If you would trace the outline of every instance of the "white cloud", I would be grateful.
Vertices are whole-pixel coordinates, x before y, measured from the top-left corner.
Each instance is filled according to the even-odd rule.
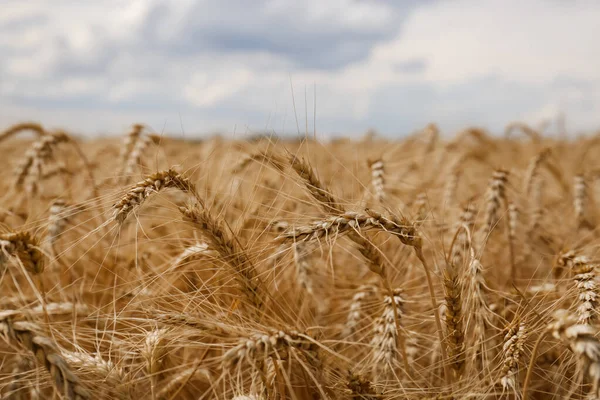
[[[433,119],[448,130],[476,122],[499,130],[504,123],[520,117],[532,123],[565,111],[572,127],[590,129],[597,127],[600,104],[600,55],[593,40],[600,35],[600,4],[592,1],[567,2],[532,0],[487,1],[459,0],[396,5],[392,2],[343,0],[298,2],[290,0],[251,2],[228,0],[221,2],[146,0],[105,0],[94,2],[63,0],[54,2],[6,0],[0,19],[0,51],[5,55],[0,62],[0,120],[10,123],[22,119],[49,117],[58,124],[96,132],[92,116],[115,114],[112,128],[121,130],[121,121],[130,117],[132,122],[144,117],[159,125],[169,115],[180,115],[185,122],[202,124],[203,130],[249,124],[253,129],[295,127],[290,86],[292,79],[298,115],[312,114],[312,85],[317,87],[317,124],[322,130],[361,131],[369,127],[381,128],[384,132],[409,131]],[[68,112],[76,101],[78,113]],[[306,87],[308,110],[303,109]]]
[[[494,75],[528,84],[549,82],[561,75],[574,76],[580,79],[598,79],[600,75],[600,52],[595,50],[594,38],[600,36],[600,26],[597,22],[600,15],[600,4],[596,2],[554,2],[535,0],[522,1],[514,0],[487,2],[476,2],[469,0],[442,2],[415,11],[400,34],[401,39],[379,47],[375,58],[384,63],[397,57],[410,56],[426,60],[428,66],[425,76],[426,80],[451,84],[485,76]]]
[[[229,70],[224,73],[212,76],[203,72],[197,72],[192,75],[188,86],[186,86],[184,93],[185,97],[193,104],[200,107],[213,106],[218,105],[220,101],[228,98],[246,87],[254,77],[253,73],[247,69],[240,68],[238,69]]]

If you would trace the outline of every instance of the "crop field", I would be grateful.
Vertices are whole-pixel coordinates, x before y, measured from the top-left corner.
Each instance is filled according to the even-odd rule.
[[[284,399],[600,399],[599,287],[597,265],[600,181],[600,136],[552,138],[521,123],[511,124],[501,136],[474,127],[444,138],[433,123],[405,138],[393,140],[371,135],[356,139],[315,140],[312,136],[289,139],[263,135],[244,140],[213,137],[188,141],[154,133],[144,125],[134,125],[120,136],[87,140],[65,131],[48,130],[36,123],[24,123],[0,132],[0,149],[5,176],[0,183],[0,392],[3,399],[206,399],[249,400]]]

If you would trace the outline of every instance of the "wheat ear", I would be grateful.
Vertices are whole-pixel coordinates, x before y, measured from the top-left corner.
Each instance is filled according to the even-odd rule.
[[[372,385],[370,381],[359,375],[355,373],[349,371],[348,376],[346,383],[346,386],[350,392],[351,398],[353,400],[376,400],[381,398],[381,394],[376,392]]]
[[[214,252],[210,250],[207,243],[202,243],[198,242],[198,243],[192,245],[185,248],[174,260],[171,264],[173,269],[177,269],[185,263],[199,258],[205,256],[210,256],[214,254]]]
[[[532,128],[528,125],[522,122],[513,122],[508,124],[505,130],[505,138],[509,138],[512,132],[516,130],[520,130],[526,135],[535,143],[541,142],[542,138],[541,134],[537,130]]]
[[[589,325],[584,325],[578,324],[578,319],[570,315],[568,311],[564,310],[559,310],[554,313],[555,321],[549,325],[548,329],[554,338],[559,339],[568,344],[578,360],[583,369],[588,375],[592,382],[592,387],[589,394],[596,397],[600,397],[600,341],[595,337],[598,333],[596,329]]]
[[[476,215],[474,205],[470,204],[464,207],[455,226],[456,233],[455,235],[454,242],[450,247],[450,260],[451,264],[457,267],[462,266],[465,261],[469,260],[469,253],[471,244],[469,238],[470,232],[472,231],[474,224]]]
[[[278,236],[277,240],[284,241],[302,240],[307,241],[317,240],[353,232],[358,232],[372,230],[381,230],[396,235],[407,244],[414,240],[418,240],[414,227],[404,220],[399,220],[395,216],[387,217],[373,210],[366,210],[366,213],[346,212],[342,214],[317,221],[309,225],[293,227],[287,229]]]
[[[589,199],[587,187],[585,177],[581,174],[574,176],[574,197],[574,209],[576,218],[577,226],[580,229],[584,227],[589,227],[591,224],[589,217]]]
[[[68,208],[64,199],[55,199],[52,204],[49,211],[47,234],[47,239],[51,246],[53,246],[58,238],[62,233],[69,221],[70,216],[68,212]]]
[[[146,332],[144,343],[141,349],[141,355],[145,362],[144,367],[146,375],[150,378],[151,390],[154,398],[158,376],[162,369],[163,358],[166,353],[165,340],[165,336],[168,331],[164,328],[156,329]]]
[[[311,275],[313,274],[310,255],[311,253],[311,244],[304,242],[297,242],[293,244],[294,255],[294,259],[297,271],[297,279],[300,284],[310,296],[314,294],[313,280]]]
[[[134,147],[138,139],[142,133],[144,128],[145,128],[143,124],[134,124],[128,134],[124,137],[122,147],[121,145],[119,157],[120,161],[121,169],[119,176],[122,176],[125,170],[127,162]]]
[[[103,359],[100,354],[93,355],[83,352],[69,352],[63,351],[61,354],[68,364],[74,368],[89,372],[101,378],[113,388],[123,384],[125,380],[125,378],[123,370],[115,366],[113,362],[109,361]]]
[[[320,181],[313,170],[304,159],[300,159],[288,153],[288,161],[296,173],[303,181],[309,193],[326,213],[336,215],[344,214],[347,215],[344,208],[325,186]],[[349,237],[357,246],[362,256],[366,259],[369,269],[378,274],[384,283],[389,295],[393,296],[392,288],[385,274],[385,266],[377,248],[354,229],[350,232]],[[401,229],[396,229],[400,234],[400,240],[405,244],[413,245],[420,242],[420,238],[416,235],[416,231],[412,225]],[[410,369],[408,363],[404,341],[404,337],[400,334],[401,342],[401,349],[405,369],[410,375]],[[381,222],[383,218],[379,213],[366,211],[373,218]],[[406,221],[399,221],[394,217],[391,223],[397,227],[399,223],[403,223]],[[397,316],[395,317],[396,329],[401,330]],[[425,262],[422,253],[420,258],[423,263]]]
[[[525,175],[523,186],[523,191],[526,195],[530,195],[534,186],[535,182],[541,179],[540,172],[541,168],[544,164],[550,155],[550,149],[546,148],[532,158],[526,170]]]
[[[586,257],[583,256],[573,257],[570,264],[572,265],[573,278],[578,295],[578,306],[576,311],[578,318],[578,323],[583,324],[591,324],[597,319],[598,307],[598,298],[600,294],[596,282],[595,265],[590,262]]]
[[[25,386],[27,382],[25,376],[28,373],[35,367],[30,357],[18,356],[16,364],[11,373],[11,381],[6,387],[7,389],[2,398],[8,400],[21,400],[24,396]],[[30,393],[32,398],[35,398],[33,393]],[[34,391],[34,388],[30,389]]]
[[[504,170],[496,170],[492,175],[486,194],[486,201],[485,220],[480,233],[482,244],[485,244],[489,235],[492,231],[497,223],[499,218],[499,213],[503,202],[506,202],[506,196],[505,192],[508,176],[508,172]]]
[[[114,219],[117,223],[122,224],[133,210],[141,206],[147,198],[153,194],[168,188],[175,188],[195,195],[196,191],[194,186],[190,181],[173,170],[169,169],[164,171],[157,172],[148,176],[144,180],[133,185],[121,199],[117,203],[113,205]]]
[[[23,123],[20,123],[12,126],[7,129],[0,134],[0,142],[1,142],[23,131],[29,130],[35,132],[38,136],[42,136],[46,134],[46,132],[40,124],[32,122],[27,122]]]
[[[246,154],[232,169],[232,174],[238,174],[244,171],[252,162],[256,162],[260,164],[264,164],[268,163],[272,165],[279,171],[283,171],[287,163],[286,159],[278,155],[268,151],[261,150],[250,154]]]
[[[222,368],[232,368],[242,364],[246,364],[252,368],[256,368],[256,361],[270,357],[277,354],[281,356],[289,349],[293,348],[299,350],[304,353],[314,353],[317,349],[314,339],[295,331],[287,331],[280,330],[271,334],[258,333],[250,337],[241,339],[239,344],[230,349],[222,357]]]
[[[4,335],[6,340],[10,343],[16,343],[33,353],[37,361],[47,369],[53,379],[53,383],[58,391],[64,394],[65,398],[75,400],[92,398],[91,394],[84,388],[79,379],[71,370],[70,366],[63,357],[51,339],[38,333],[42,329],[37,325],[29,322],[21,321],[12,322],[10,319],[11,314],[0,313],[0,330]]]
[[[39,140],[35,141],[26,152],[24,157],[19,164],[15,172],[16,178],[14,184],[15,189],[19,189],[27,182],[26,190],[30,193],[36,193],[39,181],[42,175],[42,170],[48,161],[52,160],[55,148],[60,144],[68,142],[70,140],[69,136],[61,132],[54,133],[42,136]]]
[[[517,396],[517,382],[516,378],[519,370],[519,361],[521,356],[524,352],[524,344],[526,337],[526,325],[522,322],[515,321],[511,325],[504,338],[504,342],[502,350],[503,361],[503,365],[501,369],[501,374],[500,383],[504,390],[512,390]]]
[[[376,286],[370,285],[363,285],[358,288],[357,292],[353,295],[346,321],[346,323],[342,332],[342,336],[347,339],[350,339],[355,332],[361,320],[361,314],[364,302],[367,297],[377,292]]]
[[[384,298],[384,310],[381,317],[375,324],[375,329],[374,336],[370,344],[374,347],[373,356],[373,374],[375,378],[380,373],[389,371],[394,369],[396,364],[397,342],[399,333],[395,321],[400,320],[403,314],[403,308],[404,300],[401,296],[402,291],[399,289],[395,289],[392,296],[386,295]]]
[[[137,141],[133,147],[132,151],[129,154],[125,166],[123,180],[127,180],[130,176],[134,174],[135,167],[141,163],[143,155],[148,148],[152,144],[158,144],[160,141],[160,137],[156,135],[142,135]]]
[[[38,239],[27,232],[12,232],[10,233],[4,233],[0,234],[0,267],[5,263],[8,257],[13,257],[17,258],[28,272],[35,275],[42,273],[44,271],[45,261],[44,254],[40,251]]]
[[[230,229],[225,229],[225,224],[222,220],[214,218],[207,209],[202,208],[198,205],[187,207],[181,207],[180,211],[186,221],[193,223],[200,231],[205,238],[210,248],[218,253],[224,262],[228,264],[232,269],[251,305],[257,310],[261,310],[263,305],[262,296],[266,294],[265,289],[257,273],[246,252]]]
[[[314,171],[306,161],[302,158],[289,154],[288,157],[288,161],[295,172],[304,182],[307,189],[312,197],[319,202],[319,204],[327,213],[334,214],[339,214],[344,212],[343,208],[329,191],[324,187]]]
[[[379,202],[383,202],[385,197],[385,165],[383,160],[380,158],[373,161],[369,160],[367,163],[370,169],[371,173],[371,184],[373,188],[376,200]]]
[[[444,273],[445,311],[445,320],[447,335],[447,343],[450,366],[453,371],[455,380],[459,380],[464,370],[465,362],[465,343],[463,321],[462,292],[462,284],[458,272],[458,268],[448,263]]]

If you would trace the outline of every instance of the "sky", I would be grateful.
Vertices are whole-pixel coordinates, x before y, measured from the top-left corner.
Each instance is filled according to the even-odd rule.
[[[448,136],[467,126],[480,126],[499,133],[510,121],[522,121],[537,127],[547,122],[550,133],[562,114],[570,132],[595,131],[600,125],[600,1],[514,0],[397,1],[389,0],[221,0],[217,1],[187,0],[0,0],[0,128],[24,120],[36,120],[47,126],[88,134],[121,134],[136,122],[146,123],[153,131],[192,136],[216,132],[239,135],[269,131],[284,135],[316,130],[318,135],[363,135],[369,128],[391,137],[404,136],[434,121]]]

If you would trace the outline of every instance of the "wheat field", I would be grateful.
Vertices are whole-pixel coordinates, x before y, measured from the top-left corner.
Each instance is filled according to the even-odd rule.
[[[120,138],[85,139],[25,122],[0,133],[4,171],[0,204],[0,352],[0,392],[3,399],[447,399],[600,399],[599,289],[596,268],[598,207],[593,198],[600,188],[599,136],[557,138],[546,136],[522,123],[510,124],[504,135],[494,136],[481,129],[469,128],[448,139],[432,124],[404,139],[392,140],[370,135],[352,140],[279,139],[267,135],[239,141],[217,137],[187,141],[156,134],[142,124],[135,125]]]

